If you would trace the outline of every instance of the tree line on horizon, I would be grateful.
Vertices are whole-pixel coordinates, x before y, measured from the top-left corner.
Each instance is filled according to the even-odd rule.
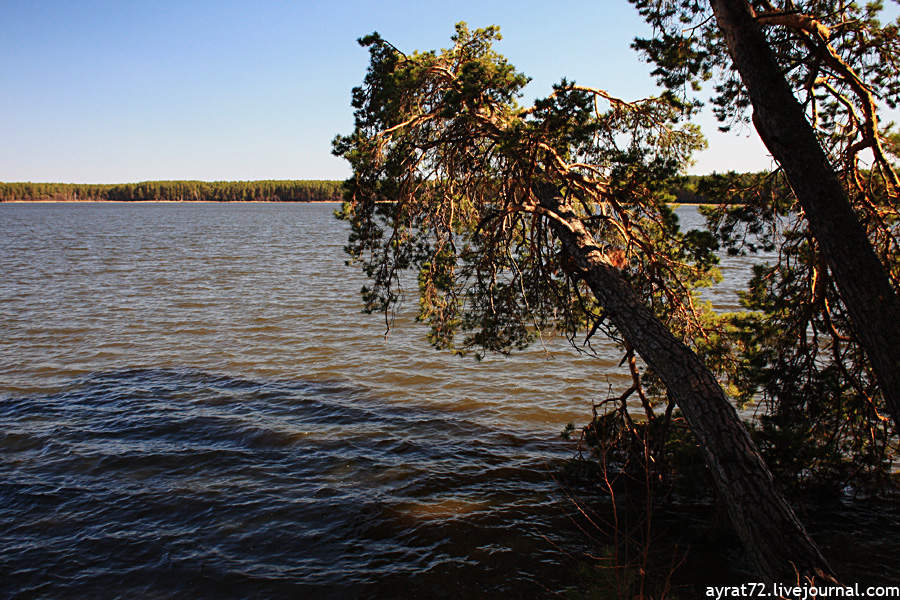
[[[118,184],[76,184],[68,183],[0,182],[0,202],[23,201],[160,201],[243,202],[257,201],[276,202],[341,202],[344,182],[340,180],[290,180],[222,181],[173,180]],[[682,176],[672,193],[675,202],[682,204],[719,204],[725,196],[723,186],[729,189],[742,188],[751,189],[767,174],[730,172],[725,174],[690,175]],[[729,203],[744,203],[744,199],[731,193]]]
[[[253,201],[290,202],[341,201],[343,182],[335,180],[264,180],[260,181],[149,181],[136,183],[112,184],[34,183],[30,182],[8,183],[0,182],[0,201],[168,201],[245,202]]]

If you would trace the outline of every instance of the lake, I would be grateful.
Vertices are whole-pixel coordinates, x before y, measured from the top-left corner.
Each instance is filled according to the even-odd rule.
[[[594,343],[600,357],[580,355],[558,339],[508,358],[460,359],[428,347],[423,327],[413,322],[414,296],[386,339],[383,315],[361,315],[361,274],[345,264],[346,226],[332,217],[336,204],[0,204],[0,410],[4,421],[0,437],[0,596],[15,598],[425,598],[544,597],[571,585],[579,566],[594,551],[576,502],[555,477],[576,448],[558,435],[567,423],[586,424],[593,404],[626,385],[627,372],[610,343]],[[749,273],[746,258],[725,262],[726,283],[709,296],[722,308],[736,306],[735,290]],[[695,208],[679,208],[684,221],[700,223]]]

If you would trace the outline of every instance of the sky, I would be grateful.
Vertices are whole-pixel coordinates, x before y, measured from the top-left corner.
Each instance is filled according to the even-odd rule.
[[[351,89],[363,81],[368,55],[355,41],[374,30],[404,52],[450,47],[455,22],[465,21],[473,28],[499,24],[503,38],[495,47],[519,70],[532,78],[521,103],[545,96],[562,77],[605,90],[624,99],[637,99],[658,93],[650,69],[629,46],[634,37],[651,33],[627,0],[596,0],[589,2],[530,0],[383,1],[343,0],[250,1],[246,0],[0,0],[0,182],[120,183],[153,180],[345,179],[350,174],[346,162],[330,154],[331,139],[352,130]],[[714,119],[708,113],[700,120],[711,146],[698,156],[691,173],[768,168],[772,161],[753,131],[718,135]]]

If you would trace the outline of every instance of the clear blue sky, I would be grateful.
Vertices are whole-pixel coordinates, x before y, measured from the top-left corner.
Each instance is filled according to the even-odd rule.
[[[428,0],[235,1],[165,0],[0,0],[0,181],[110,183],[168,179],[235,180],[276,179],[344,179],[349,172],[345,162],[330,155],[330,139],[351,129],[350,91],[364,76],[368,54],[354,40],[375,30],[405,52],[447,47],[456,21],[467,21],[471,27],[499,24],[504,38],[497,47],[517,68],[533,78],[523,103],[544,95],[562,76],[603,89],[632,100],[656,92],[650,70],[628,46],[635,35],[648,35],[647,28],[626,0],[584,2],[519,0],[434,2]],[[715,135],[713,119],[703,120],[712,148],[699,156],[694,172],[762,169],[770,160],[752,131],[739,135]]]

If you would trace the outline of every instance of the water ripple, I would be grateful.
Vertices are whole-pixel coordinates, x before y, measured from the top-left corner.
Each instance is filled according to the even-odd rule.
[[[408,310],[386,341],[382,319],[360,314],[360,274],[343,263],[344,226],[331,217],[334,205],[105,204],[0,206],[0,415],[0,596],[14,598],[246,598],[543,597],[571,582],[560,547],[577,552],[581,538],[549,473],[573,451],[557,434],[567,422],[589,419],[591,403],[628,384],[615,346],[598,342],[601,358],[580,357],[559,341],[513,356],[474,363],[430,349]]]
[[[360,584],[373,591],[417,572],[466,569],[469,538],[485,539],[502,529],[520,526],[528,547],[546,544],[541,538],[562,515],[552,504],[549,485],[540,473],[541,454],[510,432],[497,433],[467,418],[389,404],[344,381],[254,380],[180,369],[131,369],[98,373],[71,381],[62,392],[44,396],[6,397],[0,403],[7,422],[0,443],[6,477],[0,485],[0,538],[6,564],[17,567],[6,581],[18,595],[53,595],[65,587],[68,597],[90,597],[115,575],[117,594],[229,597],[304,592],[322,597]],[[506,514],[522,501],[530,510],[518,516]],[[541,504],[548,510],[544,518],[534,513]],[[160,579],[160,573],[174,573],[177,577]]]

